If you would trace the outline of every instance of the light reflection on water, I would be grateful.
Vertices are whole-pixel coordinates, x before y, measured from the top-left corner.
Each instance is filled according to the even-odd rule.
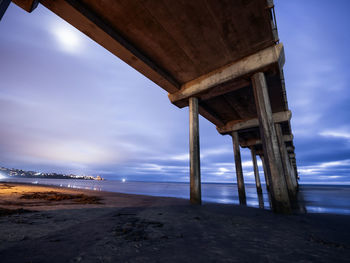
[[[105,181],[82,180],[64,179],[10,178],[0,179],[1,180],[39,184],[54,185],[62,187],[85,189],[89,189],[97,191],[103,191],[118,192],[122,193],[183,198],[189,198],[189,187],[188,183],[145,182],[125,182],[109,180]],[[301,185],[299,197],[301,206],[306,208],[307,212],[314,213],[326,213],[345,214],[350,215],[350,186],[320,185]],[[202,186],[202,194],[203,202],[213,202],[227,204],[239,204],[237,186],[236,184],[220,184],[204,183]],[[263,185],[263,194],[258,198],[257,192],[254,184],[246,184],[246,190],[247,206],[270,209],[269,198],[265,187]]]

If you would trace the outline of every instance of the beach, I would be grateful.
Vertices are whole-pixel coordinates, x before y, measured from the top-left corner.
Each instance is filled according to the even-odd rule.
[[[347,262],[350,257],[350,216],[325,214],[306,214],[278,215],[266,210],[227,204],[217,204],[207,203],[201,206],[193,206],[185,199],[127,194],[14,183],[0,183],[0,248],[1,262]]]
[[[106,180],[102,181],[92,180],[56,179],[34,178],[13,178],[0,178],[0,182],[19,183],[47,185],[56,186],[72,189],[80,189],[120,193],[150,196],[165,197],[172,197],[189,200],[189,182],[158,182],[130,181]],[[299,184],[298,200],[299,210],[309,213],[325,213],[350,215],[350,185],[343,184],[333,185]],[[238,189],[236,183],[202,183],[201,191],[203,204],[204,203],[239,204]],[[247,206],[259,208],[270,209],[270,202],[268,192],[264,184],[262,188],[263,192],[261,196],[257,192],[255,184],[245,183],[245,189],[247,202]]]

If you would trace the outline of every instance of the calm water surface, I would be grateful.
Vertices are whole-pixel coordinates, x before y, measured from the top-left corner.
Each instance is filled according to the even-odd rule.
[[[81,180],[61,179],[14,178],[3,178],[2,181],[15,182],[23,182],[37,184],[54,185],[64,187],[86,189],[90,189],[98,191],[105,191],[136,194],[184,198],[189,198],[189,183],[183,183],[149,182],[123,182],[110,180],[106,181]],[[332,185],[300,185],[300,204],[303,209],[310,213],[326,213],[345,214],[350,215],[350,186]],[[238,204],[237,184],[226,184],[202,183],[202,196],[203,202],[212,202],[228,204]],[[269,200],[267,192],[263,187],[263,195],[259,198],[254,184],[246,184],[247,205],[253,207],[263,207],[269,210]]]

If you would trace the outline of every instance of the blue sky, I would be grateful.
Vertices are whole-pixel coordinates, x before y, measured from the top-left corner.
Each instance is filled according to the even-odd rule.
[[[188,181],[188,109],[179,109],[170,103],[166,92],[42,6],[40,6],[30,15],[12,3],[0,23],[0,110],[0,166],[11,167],[40,171],[100,175],[109,179],[119,179],[155,181]],[[350,18],[347,13],[350,8],[350,1],[291,1],[275,0],[277,21],[280,39],[284,43],[286,55],[285,74],[289,107],[293,113],[292,123],[295,140],[297,162],[302,183],[350,183],[350,109],[349,68],[350,54],[348,50]],[[201,117],[200,127],[202,182],[234,182],[235,178],[231,136],[220,136],[212,124]],[[245,181],[254,182],[250,152],[243,148],[242,155]]]

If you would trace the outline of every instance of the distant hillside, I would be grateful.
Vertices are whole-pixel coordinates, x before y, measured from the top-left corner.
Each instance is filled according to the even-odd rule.
[[[72,174],[66,175],[68,174],[50,173],[45,173],[33,171],[27,171],[19,169],[11,168],[0,167],[0,175],[7,176],[5,177],[28,178],[37,178],[58,179],[72,179],[93,180],[105,180],[99,176],[93,177],[95,176],[76,175]]]

